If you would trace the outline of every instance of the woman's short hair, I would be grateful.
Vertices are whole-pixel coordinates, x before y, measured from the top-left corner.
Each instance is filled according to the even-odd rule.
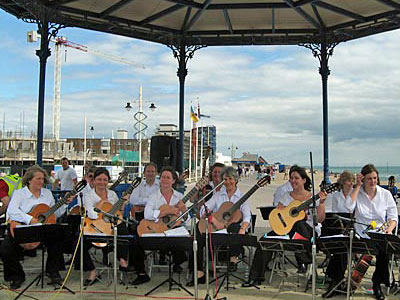
[[[93,173],[94,174],[96,172],[97,168],[96,166],[90,166],[88,170],[87,169],[87,173]]]
[[[35,175],[37,172],[41,172],[44,176],[44,185],[47,185],[49,182],[49,178],[47,172],[42,168],[38,165],[33,165],[27,169],[22,179],[22,185],[24,186],[28,186],[29,188],[29,183]]]
[[[162,168],[160,173],[160,177],[162,176],[163,172],[167,171],[171,173],[174,180],[177,181],[178,177],[177,173],[176,173],[175,169],[170,166],[166,166]]]
[[[94,173],[94,178],[98,177],[98,176],[103,174],[107,176],[109,181],[111,178],[109,172],[106,168],[102,167],[98,167]]]
[[[346,170],[340,174],[339,180],[338,178],[338,182],[342,188],[344,184],[346,183],[344,182],[350,181],[354,183],[355,181],[355,175],[350,172]]]
[[[237,183],[239,178],[238,175],[237,170],[230,166],[226,167],[224,167],[221,171],[220,175],[220,179],[223,180],[225,176],[226,177],[233,177]]]
[[[297,165],[293,165],[290,169],[289,174],[289,178],[290,178],[292,173],[297,172],[303,180],[304,179],[305,179],[304,188],[305,190],[310,191],[311,191],[311,180],[306,171],[305,168],[301,167]]]

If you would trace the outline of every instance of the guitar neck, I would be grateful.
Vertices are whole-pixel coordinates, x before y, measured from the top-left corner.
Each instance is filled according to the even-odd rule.
[[[230,214],[233,214],[233,212],[240,208],[240,207],[244,202],[248,200],[248,198],[252,195],[258,190],[259,186],[260,185],[256,184],[248,191],[233,205],[229,211]]]
[[[43,215],[47,217],[52,215],[53,214],[62,206],[66,204],[67,204],[68,200],[71,197],[73,197],[78,193],[75,188],[73,191],[69,192],[68,192],[64,195],[63,199],[60,200],[54,205],[45,213]]]
[[[310,204],[312,204],[314,200],[316,201],[320,198],[318,194],[305,201],[297,207],[298,211],[301,211],[309,207]]]
[[[181,200],[184,204],[185,203],[196,194],[199,190],[197,187],[197,186],[193,187]]]
[[[119,210],[120,210],[123,204],[126,200],[124,197],[125,196],[132,193],[132,192],[140,183],[139,181],[139,184],[137,180],[134,180],[127,190],[124,192],[122,197],[114,204],[112,208],[109,212],[110,214],[114,214]]]
[[[117,179],[112,185],[109,189],[112,190],[114,190],[121,182],[123,178],[124,177],[121,177]]]

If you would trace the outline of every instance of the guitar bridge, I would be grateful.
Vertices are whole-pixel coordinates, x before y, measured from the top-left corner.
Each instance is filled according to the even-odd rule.
[[[278,213],[279,220],[280,220],[284,227],[287,227],[287,225],[282,216],[281,213]]]

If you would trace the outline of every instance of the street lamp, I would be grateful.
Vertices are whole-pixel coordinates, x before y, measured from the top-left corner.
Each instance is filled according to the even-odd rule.
[[[139,148],[139,164],[138,169],[139,167],[138,174],[140,176],[142,176],[142,137],[145,137],[144,131],[149,127],[143,122],[146,118],[147,120],[147,116],[143,111],[143,110],[142,87],[140,84],[139,96],[139,100],[137,102],[139,106],[139,110],[134,114],[134,118],[136,121],[135,125],[134,123],[134,128],[136,131],[134,135],[134,138],[138,140]],[[128,112],[132,109],[131,102],[127,102],[125,108]],[[156,108],[156,106],[152,102],[149,107],[153,112]],[[136,104],[136,101],[132,102]]]
[[[238,147],[233,145],[233,143],[231,147],[228,147],[228,150],[231,150],[231,162],[235,157],[235,151],[238,150]]]

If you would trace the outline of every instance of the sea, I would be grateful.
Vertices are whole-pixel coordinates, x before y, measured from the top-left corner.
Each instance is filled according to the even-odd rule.
[[[379,173],[379,177],[381,181],[387,181],[389,176],[393,175],[396,179],[396,182],[400,182],[400,166],[376,166],[377,169]],[[335,173],[341,173],[345,170],[355,174],[360,172],[362,168],[362,166],[330,166],[329,168],[330,172]],[[314,168],[322,171],[324,167],[320,166],[318,166]]]

